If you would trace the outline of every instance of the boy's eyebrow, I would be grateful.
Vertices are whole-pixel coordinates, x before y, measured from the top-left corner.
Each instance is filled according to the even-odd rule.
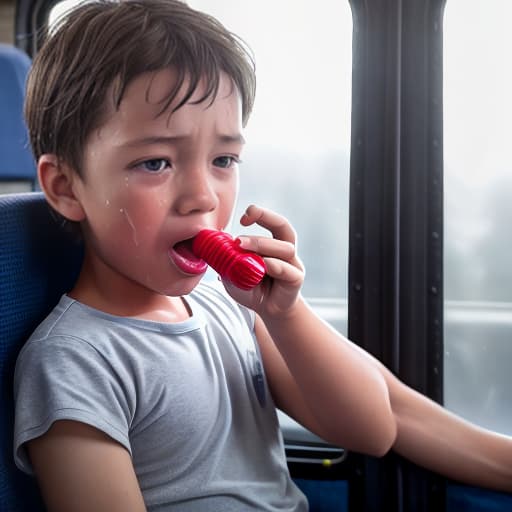
[[[220,134],[217,138],[222,142],[230,143],[234,143],[245,144],[246,142],[244,138],[241,134],[230,135],[224,134]]]
[[[191,138],[189,135],[178,135],[176,136],[151,136],[138,139],[130,140],[121,145],[131,147],[158,144],[175,144]],[[220,143],[235,143],[244,145],[246,141],[241,134],[237,133],[238,134],[218,134],[216,137]]]

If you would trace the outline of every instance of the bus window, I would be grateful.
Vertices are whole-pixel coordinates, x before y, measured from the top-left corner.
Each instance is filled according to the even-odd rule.
[[[62,0],[54,5],[50,11],[48,19],[48,23],[50,28],[57,22],[59,17],[63,15],[70,9],[82,2],[81,0]]]
[[[451,0],[446,4],[444,32],[444,112],[445,202],[445,405],[450,409],[481,425],[506,434],[512,434],[512,410],[510,406],[512,343],[512,268],[510,264],[512,209],[512,153],[510,121],[512,114],[512,72],[509,65],[512,43],[509,21],[512,15],[512,6],[508,0]]]

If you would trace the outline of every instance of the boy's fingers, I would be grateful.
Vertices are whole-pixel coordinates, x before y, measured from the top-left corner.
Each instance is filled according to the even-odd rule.
[[[286,218],[270,210],[261,208],[254,205],[250,205],[241,219],[241,223],[247,226],[255,223],[270,231],[275,238],[295,244],[296,242],[296,233]]]
[[[270,238],[254,236],[245,236],[245,235],[237,238],[240,242],[240,247],[246,250],[255,252],[260,255],[273,257],[288,261],[292,260],[296,255],[296,249],[293,243],[281,240]]]
[[[301,269],[286,263],[281,260],[273,258],[265,258],[266,270],[268,275],[273,278],[287,283],[300,285],[303,281],[303,273]]]

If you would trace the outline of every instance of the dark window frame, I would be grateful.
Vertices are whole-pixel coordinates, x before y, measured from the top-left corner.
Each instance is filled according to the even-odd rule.
[[[445,0],[349,0],[353,14],[353,75],[349,250],[348,333],[350,338],[381,360],[400,380],[439,403],[443,402],[443,131],[442,120],[442,22]],[[394,453],[379,460],[361,456],[358,462],[351,489],[351,510],[366,511],[388,510],[418,512],[444,509],[444,482],[442,478],[417,467]]]

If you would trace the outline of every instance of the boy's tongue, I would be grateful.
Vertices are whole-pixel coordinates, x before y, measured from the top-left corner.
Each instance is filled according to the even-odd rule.
[[[174,250],[180,255],[185,258],[193,260],[197,260],[199,258],[193,253],[192,247],[193,239],[189,239],[179,242],[174,245]]]
[[[191,274],[201,274],[205,272],[207,268],[207,263],[203,260],[195,255],[192,249],[193,238],[176,243],[172,248],[170,252],[170,257],[179,268],[186,273]]]

